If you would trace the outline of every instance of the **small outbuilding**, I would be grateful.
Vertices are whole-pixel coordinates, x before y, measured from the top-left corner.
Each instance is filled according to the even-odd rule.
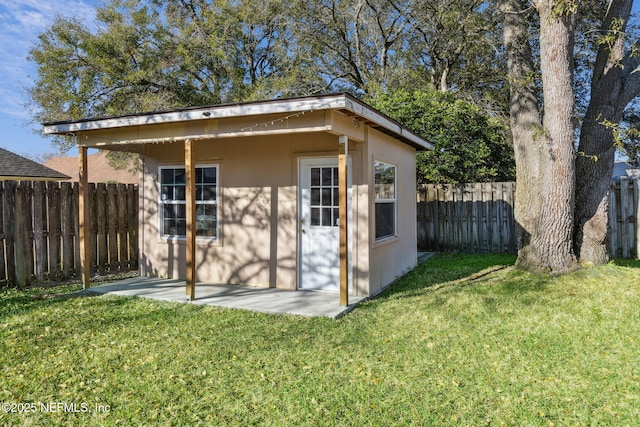
[[[86,148],[95,148],[135,152],[141,156],[140,193],[140,275],[186,279],[187,299],[196,297],[196,281],[336,292],[344,305],[350,296],[372,296],[417,265],[416,220],[416,151],[432,149],[431,145],[393,120],[348,94],[327,95],[200,107],[44,124],[46,134],[75,134],[79,148],[81,176],[86,181]],[[86,246],[81,241],[83,259],[88,259]],[[85,265],[82,276],[88,281],[88,270]]]

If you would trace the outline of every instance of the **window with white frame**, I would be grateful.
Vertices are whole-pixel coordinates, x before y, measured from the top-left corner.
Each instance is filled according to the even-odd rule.
[[[164,166],[159,169],[160,181],[160,218],[161,235],[165,237],[186,237],[186,181],[185,168]],[[195,230],[197,237],[218,238],[218,165],[207,165],[205,166],[196,166],[195,192],[196,218]]]
[[[397,207],[396,184],[396,166],[382,162],[374,161],[374,180],[375,202],[375,236],[376,240],[380,240],[391,237],[396,236],[396,219]]]

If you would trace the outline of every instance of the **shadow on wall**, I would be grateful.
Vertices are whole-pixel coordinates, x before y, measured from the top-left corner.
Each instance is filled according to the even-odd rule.
[[[272,187],[224,187],[218,219],[221,242],[198,240],[196,260],[198,281],[209,281],[227,284],[245,284],[296,289],[298,247],[297,188],[292,186]],[[186,246],[184,239],[175,239],[167,244],[159,237],[158,202],[155,198],[145,195],[144,206],[144,217],[153,219],[144,225],[144,240],[141,254],[142,272],[145,276],[175,277],[185,278]],[[313,264],[305,265],[311,271],[324,272],[328,266],[323,264],[330,261],[331,257],[323,257]],[[364,273],[353,269],[353,277],[364,277]],[[221,280],[212,280],[208,277],[217,277]]]

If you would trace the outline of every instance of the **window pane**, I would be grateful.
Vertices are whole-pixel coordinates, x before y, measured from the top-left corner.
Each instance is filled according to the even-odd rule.
[[[161,184],[173,184],[174,182],[174,170],[172,169],[162,169],[161,172]]]
[[[375,195],[376,199],[395,199],[396,167],[392,165],[390,165],[380,162],[375,162],[374,166],[375,182]]]
[[[325,186],[331,186],[333,181],[332,178],[332,168],[322,168],[322,185]]]
[[[386,203],[382,202],[375,203],[375,217],[376,239],[378,239],[395,235],[395,202],[390,202]]]
[[[177,235],[184,236],[186,236],[186,220],[181,219],[176,221]]]
[[[166,220],[173,219],[175,218],[175,214],[174,205],[164,205],[163,210],[163,218]]]
[[[314,226],[319,226],[320,224],[320,209],[318,208],[311,208],[311,225]]]
[[[311,191],[311,205],[317,206],[320,205],[320,195],[321,193],[319,188],[312,188]]]
[[[185,193],[185,186],[176,186],[174,189],[174,200],[179,200],[183,201],[186,200]]]
[[[213,185],[204,185],[202,188],[203,193],[202,194],[202,199],[200,200],[209,201],[215,201],[216,199],[216,188],[215,184]]]
[[[205,237],[216,237],[216,230],[215,223],[203,221],[196,221],[196,236]]]
[[[186,204],[177,204],[179,205],[175,205],[176,219],[185,219],[186,217]]]
[[[339,175],[338,168],[333,168],[333,186],[338,186],[339,184]]]
[[[323,188],[322,191],[322,206],[332,206],[331,189],[332,188]]]
[[[172,235],[172,228],[175,227],[175,220],[167,219],[166,218],[163,222],[163,228],[162,233],[165,235]]]
[[[215,184],[216,182],[216,168],[214,167],[208,167],[206,168],[202,168],[203,181],[201,182],[206,183]]]
[[[339,226],[339,208],[333,208],[333,223],[335,226]]]
[[[161,200],[173,200],[174,197],[173,186],[169,186],[163,185],[161,188]]]
[[[216,209],[215,205],[198,205],[196,208],[196,236],[216,237]]]
[[[376,184],[375,189],[376,199],[395,199],[395,184]]]
[[[333,225],[332,222],[332,209],[330,208],[322,208],[322,226],[329,226]]]
[[[333,191],[333,206],[339,206],[339,192],[338,188],[334,188]]]
[[[320,168],[311,168],[311,186],[319,186],[320,184]]]
[[[185,184],[186,180],[185,169],[183,168],[181,169],[175,169],[175,183],[178,184]]]
[[[203,181],[203,168],[195,168],[196,178],[196,184],[202,183]]]

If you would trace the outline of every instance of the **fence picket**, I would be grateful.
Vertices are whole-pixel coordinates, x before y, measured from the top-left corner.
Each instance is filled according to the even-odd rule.
[[[118,216],[117,239],[117,243],[119,264],[118,269],[128,269],[129,267],[127,252],[128,252],[126,237],[127,204],[126,193],[126,184],[117,184],[117,208]]]
[[[62,276],[65,278],[71,277],[72,271],[74,266],[73,223],[73,205],[72,201],[73,195],[71,183],[67,182],[63,182],[61,185],[61,226],[62,248]]]
[[[38,181],[33,183],[32,189],[33,205],[33,234],[35,253],[34,262],[36,281],[39,283],[44,281],[45,271],[48,271],[47,249],[45,239],[45,229],[43,217],[46,217],[46,210],[42,208],[45,202],[44,182]]]
[[[0,285],[22,286],[46,281],[67,279],[79,275],[78,208],[78,185],[67,182],[0,181]],[[103,184],[102,211],[107,210],[107,199],[112,213],[103,217],[104,241],[103,256],[107,260],[102,266],[101,273],[109,273],[131,268],[137,268],[138,244],[137,235],[138,191],[135,185],[111,186],[107,189]],[[98,199],[94,194],[95,184],[90,184],[90,212],[95,213]],[[89,235],[90,242],[96,242],[95,232]],[[96,259],[96,249],[92,248],[92,259]],[[107,230],[112,241],[107,245]]]
[[[97,241],[97,249],[98,271],[100,275],[105,274],[106,268],[108,261],[107,222],[106,186],[103,182],[96,185],[96,201]]]
[[[138,187],[130,183],[127,188],[128,190],[127,202],[128,210],[128,230],[127,234],[128,248],[128,258],[130,262],[130,269],[138,269],[138,250],[139,246],[138,237],[139,209],[138,211]]]
[[[47,182],[47,199],[48,229],[47,235],[48,239],[49,271],[49,280],[61,280],[61,268],[60,264],[61,260],[60,253],[61,242],[60,223],[60,190],[58,185],[54,182]]]

